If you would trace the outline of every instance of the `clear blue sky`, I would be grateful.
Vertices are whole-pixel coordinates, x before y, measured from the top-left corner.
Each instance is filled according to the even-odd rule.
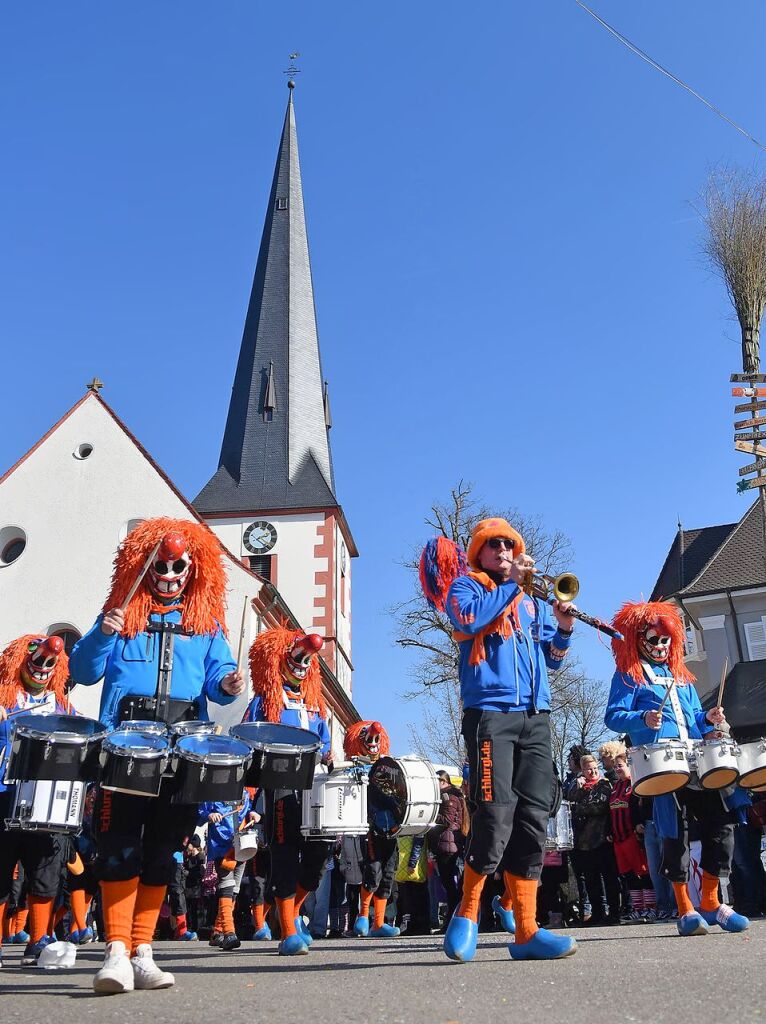
[[[680,517],[687,528],[737,520],[749,502],[734,492],[740,460],[732,451],[728,373],[739,368],[738,332],[721,285],[701,267],[695,244],[700,229],[689,204],[713,163],[763,164],[757,149],[685,93],[627,52],[570,0],[539,3],[226,3],[139,1],[126,5],[47,2],[3,6],[0,12],[0,120],[3,154],[0,199],[0,339],[5,371],[0,424],[0,466],[4,470],[71,405],[94,372],[107,382],[103,395],[189,497],[210,477],[217,460],[285,103],[287,53],[302,52],[296,104],[323,360],[331,386],[337,488],[361,551],[354,577],[355,698],[362,713],[389,722],[397,749],[408,746],[405,723],[417,713],[390,700],[407,686],[408,656],[394,647],[387,607],[410,588],[399,560],[425,538],[423,515],[461,476],[497,506],[515,505],[570,533],[584,608],[605,616],[651,589]],[[766,11],[762,2],[592,0],[600,13],[760,138],[766,138],[761,67]],[[610,656],[583,629],[577,644],[587,668],[604,679],[612,673]]]

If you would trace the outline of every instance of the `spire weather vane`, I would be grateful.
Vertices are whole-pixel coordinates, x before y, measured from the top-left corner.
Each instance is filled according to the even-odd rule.
[[[302,55],[297,51],[290,54],[289,57],[290,65],[283,73],[290,76],[288,82],[288,86],[291,90],[295,86],[294,77],[296,74],[301,73],[301,69],[297,67],[295,61]]]

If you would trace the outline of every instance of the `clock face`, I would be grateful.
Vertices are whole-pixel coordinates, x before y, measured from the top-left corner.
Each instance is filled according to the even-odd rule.
[[[253,554],[262,554],[271,550],[277,541],[277,532],[275,527],[267,521],[259,520],[250,524],[246,529],[243,536],[243,546]]]

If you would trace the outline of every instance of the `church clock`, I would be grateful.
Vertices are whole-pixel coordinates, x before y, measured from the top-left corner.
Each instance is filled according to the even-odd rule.
[[[273,548],[277,540],[277,531],[273,524],[263,520],[259,520],[250,524],[246,529],[243,536],[243,544],[246,549],[253,554],[264,554]]]

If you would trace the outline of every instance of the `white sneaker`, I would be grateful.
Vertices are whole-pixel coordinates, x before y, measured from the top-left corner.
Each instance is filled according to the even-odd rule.
[[[161,970],[154,960],[152,948],[150,944],[142,944],[137,947],[136,954],[131,960],[135,988],[143,990],[167,988],[173,986],[175,980],[172,973]]]
[[[94,977],[93,988],[96,993],[103,994],[115,994],[132,991],[134,987],[134,973],[125,944],[117,940],[106,945],[104,964]]]

